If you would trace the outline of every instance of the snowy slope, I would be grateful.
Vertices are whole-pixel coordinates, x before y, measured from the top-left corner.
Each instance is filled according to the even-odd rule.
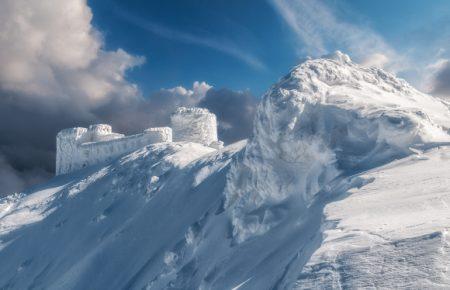
[[[300,244],[308,244],[310,240],[300,234],[306,231],[313,235],[319,227],[320,216],[308,217],[316,226],[287,223],[276,230],[276,237],[265,236],[246,243],[237,244],[233,240],[227,212],[223,210],[224,198],[223,192],[230,163],[236,159],[246,142],[241,142],[229,146],[218,152],[198,144],[188,143],[161,144],[149,146],[124,157],[111,164],[81,171],[76,175],[59,176],[26,196],[17,196],[3,200],[1,221],[0,282],[2,288],[24,289],[29,288],[62,289],[120,289],[124,288],[177,289],[230,289],[248,280],[251,286],[260,289],[277,282]]]
[[[351,62],[348,56],[338,52],[325,58],[307,61],[296,67],[265,94],[256,116],[254,138],[217,150],[194,143],[161,143],[145,147],[114,161],[56,177],[48,183],[0,200],[0,289],[300,289],[321,288],[332,289],[370,287],[449,288],[447,229],[450,225],[448,206],[450,202],[450,150],[449,145],[450,112],[447,104],[419,92],[403,81],[376,68],[365,68]]]
[[[450,226],[450,147],[445,147],[422,154],[409,157],[363,174],[364,178],[374,181],[359,189],[352,190],[340,200],[327,205],[324,212],[325,220],[323,225],[324,241],[305,267],[297,278],[294,289],[309,289],[327,285],[333,289],[375,288],[450,289],[450,237],[448,233]]]

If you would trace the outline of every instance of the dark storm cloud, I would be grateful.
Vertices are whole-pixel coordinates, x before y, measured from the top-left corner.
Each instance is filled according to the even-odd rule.
[[[76,110],[70,110],[62,107],[57,109],[32,98],[3,91],[0,91],[0,196],[9,193],[19,191],[31,185],[47,179],[53,175],[54,165],[55,135],[61,128],[78,124],[86,123],[85,116],[75,114]]]
[[[37,167],[31,169],[27,169],[20,171],[12,166],[6,159],[4,156],[0,155],[0,182],[1,188],[0,193],[0,197],[7,194],[11,193],[16,192],[20,189],[29,187],[35,184],[41,183],[50,178],[53,175],[41,168]]]
[[[448,60],[440,64],[439,68],[434,75],[433,78],[431,86],[432,86],[430,93],[437,96],[445,98],[450,98],[450,61]]]
[[[206,107],[217,115],[219,124],[219,137],[227,143],[250,137],[252,129],[252,122],[256,104],[255,98],[248,92],[237,92],[227,89],[215,90],[205,83],[195,82],[192,89],[178,87],[171,89],[163,89],[153,93],[147,98],[132,98],[124,99],[117,97],[112,97],[109,102],[92,109],[78,108],[69,102],[57,106],[48,104],[54,99],[41,99],[0,91],[0,195],[20,191],[32,185],[48,179],[54,174],[55,158],[55,136],[61,129],[76,126],[86,127],[91,124],[100,123],[106,123],[111,124],[116,132],[128,134],[140,132],[145,128],[157,126],[168,126],[170,122],[170,114],[179,106],[199,106]]]
[[[170,121],[170,115],[177,107],[182,106],[193,107],[204,97],[206,92],[210,89],[209,85],[203,82],[194,82],[192,89],[188,89],[181,87],[177,87],[170,89],[162,89],[153,93],[147,99],[122,100],[117,98],[112,100],[108,103],[98,108],[93,111],[95,115],[105,122],[111,124],[115,130],[126,133],[134,133],[139,132],[148,127],[163,126],[168,126]]]
[[[163,89],[152,94],[148,99],[140,98],[131,98],[123,99],[111,96],[110,101],[94,109],[84,108],[77,109],[77,104],[68,102],[60,105],[55,105],[52,98],[33,98],[33,96],[10,93],[0,90],[0,196],[21,190],[33,184],[47,179],[54,175],[55,157],[55,136],[61,129],[78,126],[86,127],[91,124],[100,123],[110,123],[115,131],[127,134],[139,132],[148,127],[168,125],[170,113],[178,106],[193,106],[201,99],[209,88],[208,84],[195,82],[192,91],[179,87],[172,89]]]
[[[0,197],[5,194],[15,191],[18,188],[22,188],[25,186],[24,181],[19,175],[20,173],[15,170],[5,159],[1,154],[0,156],[0,184],[2,187],[0,193]]]
[[[223,89],[210,89],[206,94],[205,98],[200,101],[199,106],[206,108],[217,115],[217,117],[219,124],[219,137],[227,144],[250,137],[253,129],[253,120],[256,108],[257,102],[256,98],[247,91],[233,91],[225,88]]]

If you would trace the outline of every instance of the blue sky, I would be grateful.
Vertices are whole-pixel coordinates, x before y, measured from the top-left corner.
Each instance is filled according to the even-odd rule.
[[[191,87],[193,81],[205,81],[216,88],[225,87],[235,90],[249,89],[254,95],[260,95],[275,81],[303,58],[309,55],[316,56],[339,48],[361,62],[367,56],[359,50],[368,50],[361,42],[372,42],[370,38],[379,38],[375,53],[390,53],[390,61],[400,63],[389,68],[414,83],[419,78],[417,70],[448,54],[447,48],[450,41],[450,2],[445,0],[425,1],[421,0],[373,1],[260,1],[252,0],[242,1],[137,1],[100,0],[88,2],[94,13],[93,23],[103,34],[107,49],[121,48],[134,55],[146,56],[146,63],[128,73],[129,79],[137,83],[145,95],[155,90],[177,86]],[[310,29],[322,39],[323,47],[317,47],[317,41],[298,34],[280,10],[280,4],[288,7],[299,20],[298,27],[305,30]],[[359,29],[368,39],[353,39],[343,31],[345,40],[330,37],[328,24],[336,27],[336,23],[342,24],[342,30],[352,27]],[[304,13],[326,8],[327,13],[303,23]],[[300,6],[294,2],[305,2]]]

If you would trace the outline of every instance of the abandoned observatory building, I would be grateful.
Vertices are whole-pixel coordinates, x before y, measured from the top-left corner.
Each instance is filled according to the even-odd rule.
[[[78,127],[61,130],[56,137],[56,175],[64,174],[78,170],[85,167],[105,162],[110,161],[120,156],[151,144],[166,142],[194,142],[217,149],[223,148],[223,142],[218,140],[217,129],[217,120],[214,114],[203,108],[191,108],[179,107],[171,116],[171,127],[158,127],[145,129],[143,133],[127,136],[113,132],[111,126],[106,124],[98,124],[89,126],[89,128]]]

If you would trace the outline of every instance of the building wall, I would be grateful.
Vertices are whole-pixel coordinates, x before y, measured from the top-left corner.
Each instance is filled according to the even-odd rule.
[[[163,128],[151,128],[144,131],[143,133],[129,136],[124,136],[120,134],[112,133],[101,134],[97,136],[90,135],[90,130],[83,128],[76,128],[66,129],[60,132],[57,137],[57,148],[56,175],[64,174],[92,165],[113,160],[121,155],[128,153],[150,144],[164,142],[172,142],[172,133],[170,128],[165,127]]]
[[[171,124],[173,132],[174,141],[187,141],[199,143],[208,146],[210,146],[218,141],[217,130],[217,123],[216,116],[208,111],[207,109],[199,108],[188,108],[180,107],[171,116]]]
[[[146,129],[143,133],[129,136],[112,132],[111,125],[103,124],[92,125],[88,128],[71,128],[60,131],[57,136],[56,175],[64,174],[89,166],[96,164],[110,161],[122,155],[133,151],[150,144],[175,141],[180,142],[196,142],[217,149],[222,147],[223,143],[218,140],[217,131],[217,123],[216,116],[206,109],[198,108],[188,108],[180,107],[171,117],[172,128],[166,127],[152,128]]]
[[[72,166],[71,164],[75,162],[75,156],[78,149],[78,142],[80,142],[87,131],[87,128],[77,127],[75,128],[71,128],[65,129],[61,131],[57,134],[56,141],[56,175],[68,172]]]

